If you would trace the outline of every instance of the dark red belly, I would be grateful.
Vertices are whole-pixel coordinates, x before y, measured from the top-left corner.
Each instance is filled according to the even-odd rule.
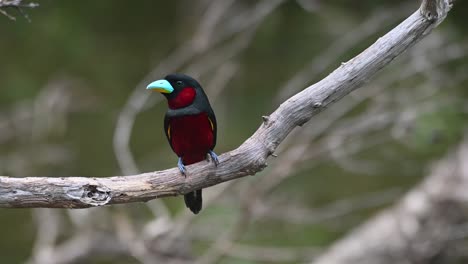
[[[206,159],[206,155],[213,146],[213,130],[207,114],[203,112],[202,114],[187,116],[173,118],[169,123],[170,125],[171,145],[175,153],[180,157],[181,157],[185,165],[192,164]]]

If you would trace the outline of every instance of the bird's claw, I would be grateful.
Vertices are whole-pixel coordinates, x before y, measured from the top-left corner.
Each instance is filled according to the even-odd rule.
[[[219,160],[217,154],[215,153],[211,150],[210,149],[209,154],[211,158],[215,164],[216,167],[219,163]]]
[[[186,176],[186,170],[185,166],[182,161],[182,159],[183,158],[179,157],[178,162],[178,167],[181,173],[185,176]]]

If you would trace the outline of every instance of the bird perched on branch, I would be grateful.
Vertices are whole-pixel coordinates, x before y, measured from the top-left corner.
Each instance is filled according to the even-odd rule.
[[[204,91],[199,83],[191,77],[183,74],[170,74],[163,79],[155,81],[149,84],[146,89],[162,93],[166,98],[168,102],[168,109],[165,115],[164,124],[164,130],[168,141],[172,149],[178,157],[178,168],[185,177],[187,172],[185,165],[189,165],[206,159],[208,154],[217,166],[219,162],[217,156],[213,151],[216,144],[217,124],[214,112]],[[202,208],[202,189],[184,195],[185,204],[194,214],[198,214]]]

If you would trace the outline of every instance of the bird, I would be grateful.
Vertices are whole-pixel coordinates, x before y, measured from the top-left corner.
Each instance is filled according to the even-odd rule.
[[[215,148],[217,136],[217,123],[215,114],[211,106],[207,96],[199,82],[193,78],[187,75],[174,73],[166,76],[162,79],[151,82],[146,88],[148,90],[158,92],[165,96],[168,104],[168,108],[164,118],[164,131],[167,139],[173,151],[178,157],[178,166],[179,170],[183,176],[187,177],[187,170],[185,166],[205,160],[209,154],[216,167],[219,163],[219,159],[217,155],[213,150]],[[200,189],[184,195],[185,204],[194,214],[198,214],[202,208],[202,190]]]

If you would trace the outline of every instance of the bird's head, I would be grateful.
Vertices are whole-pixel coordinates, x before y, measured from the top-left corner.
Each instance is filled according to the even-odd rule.
[[[198,92],[202,89],[200,84],[196,80],[191,77],[187,75],[181,74],[171,74],[162,79],[153,82],[148,85],[146,89],[152,91],[158,92],[162,94],[167,98],[170,109],[175,109],[184,107],[192,104],[195,99]]]

